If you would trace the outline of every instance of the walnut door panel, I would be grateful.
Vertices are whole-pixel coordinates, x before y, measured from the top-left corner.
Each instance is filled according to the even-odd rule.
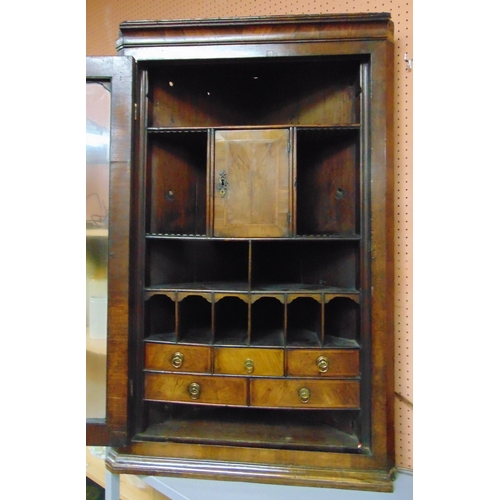
[[[251,379],[250,384],[250,406],[273,408],[331,408],[358,409],[360,405],[359,381],[335,380],[271,379]]]
[[[281,237],[290,235],[291,214],[289,129],[270,129],[268,130],[220,130],[215,133],[214,217],[214,236],[223,237]]]
[[[214,355],[214,373],[224,374],[258,376],[283,376],[284,372],[284,357],[283,350],[279,349],[230,348],[216,348]]]
[[[332,377],[354,377],[359,376],[359,350],[352,349],[322,350],[297,349],[287,351],[286,357],[287,363],[287,375],[291,376],[310,377],[321,377],[325,378]]]
[[[235,406],[247,406],[247,380],[243,378],[193,375],[176,375],[153,373],[145,373],[145,388],[144,399],[152,401],[178,402],[187,403]]]
[[[210,347],[196,346],[190,346],[174,344],[168,344],[152,343],[148,342],[145,346],[145,370],[171,371],[201,373],[211,373],[211,351]]]

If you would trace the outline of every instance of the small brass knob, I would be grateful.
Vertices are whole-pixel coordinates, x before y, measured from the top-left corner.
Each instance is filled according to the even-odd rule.
[[[199,398],[201,392],[201,388],[199,384],[192,382],[194,383],[189,384],[188,388],[188,392],[191,398],[191,399],[195,400]]]
[[[300,388],[298,393],[299,395],[299,397],[302,403],[308,403],[310,398],[311,393],[309,389],[305,387],[301,388]]]
[[[253,373],[254,369],[254,363],[252,359],[247,359],[245,362],[244,366],[246,373],[250,374]]]
[[[184,359],[184,357],[182,353],[180,352],[176,352],[172,355],[171,360],[171,362],[174,368],[178,369],[179,368],[182,366]]]
[[[316,361],[317,366],[319,370],[319,372],[324,373],[326,373],[328,370],[329,366],[329,362],[327,357],[325,356],[319,356]]]

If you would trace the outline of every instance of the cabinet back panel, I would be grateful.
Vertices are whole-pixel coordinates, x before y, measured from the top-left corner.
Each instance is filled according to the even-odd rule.
[[[325,337],[339,337],[343,339],[355,340],[359,343],[359,305],[349,299],[340,297],[333,299],[325,305],[325,325],[324,329]]]
[[[287,344],[297,346],[313,346],[317,347],[321,345],[322,337],[321,304],[314,299],[310,298],[297,298],[287,305]]]
[[[166,334],[172,336],[174,335],[176,327],[176,323],[175,319],[176,315],[175,308],[175,303],[168,297],[161,295],[156,295],[147,300],[145,306],[145,332],[146,336],[157,334]]]
[[[359,122],[359,62],[350,60],[326,58],[306,62],[294,59],[283,62],[256,60],[226,62],[218,64],[180,63],[151,68],[149,72],[149,98],[151,103],[148,121],[150,126],[157,127],[263,125],[280,124],[303,125]]]
[[[359,268],[358,247],[357,242],[307,241],[297,241],[293,242],[287,241],[252,241],[252,286],[257,288],[259,284],[271,284],[275,283],[315,285],[354,289],[358,286],[357,276]]]
[[[211,343],[212,337],[211,325],[212,311],[211,303],[204,298],[199,296],[188,296],[179,302],[179,317],[178,322],[179,340],[186,342]]]
[[[147,250],[146,286],[192,284],[210,282],[248,282],[248,242],[231,242],[200,240],[183,240],[169,239],[167,240],[149,240]]]
[[[358,134],[357,130],[340,131],[336,130],[308,130],[297,131],[297,235],[324,234],[356,235],[359,231],[359,186],[360,180]]]
[[[257,345],[283,345],[284,340],[285,308],[283,303],[276,298],[268,298],[264,297],[259,299],[252,304],[251,309],[251,328],[250,339],[252,344]]]
[[[149,231],[153,233],[196,234],[201,235],[206,233],[206,173],[207,137],[206,133],[172,133],[159,136],[150,137],[149,144],[149,175],[148,184],[151,194],[150,198]]]
[[[146,440],[204,443],[204,444],[256,446],[260,448],[298,449],[359,452],[358,446],[359,440],[354,430],[358,412],[349,410],[336,411],[316,410],[287,410],[247,408],[230,408],[184,405],[168,405],[168,415],[165,411],[165,404],[148,403],[152,424],[140,437]]]
[[[236,297],[224,297],[215,304],[214,338],[217,345],[248,345],[248,304],[242,300]]]

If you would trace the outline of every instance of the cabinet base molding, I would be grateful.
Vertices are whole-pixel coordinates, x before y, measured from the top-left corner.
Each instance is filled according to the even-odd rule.
[[[350,465],[343,468],[296,465],[287,463],[273,464],[238,461],[234,459],[226,460],[208,460],[201,458],[193,458],[175,457],[170,445],[154,444],[147,456],[140,453],[145,451],[142,443],[122,450],[112,448],[107,455],[106,462],[107,469],[114,473],[125,474],[178,477],[194,479],[237,481],[299,486],[348,489],[384,492],[393,492],[393,482],[395,474],[395,467],[387,470],[362,469],[363,458],[366,462],[365,466],[373,462],[372,457],[358,457],[360,468],[356,469]],[[162,448],[166,456],[161,456]],[[235,451],[241,455],[241,449]]]

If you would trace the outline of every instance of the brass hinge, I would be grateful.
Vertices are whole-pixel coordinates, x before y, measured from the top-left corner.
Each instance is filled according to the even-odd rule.
[[[138,114],[137,109],[138,111],[137,103],[134,103],[134,120],[137,120],[137,116]]]

